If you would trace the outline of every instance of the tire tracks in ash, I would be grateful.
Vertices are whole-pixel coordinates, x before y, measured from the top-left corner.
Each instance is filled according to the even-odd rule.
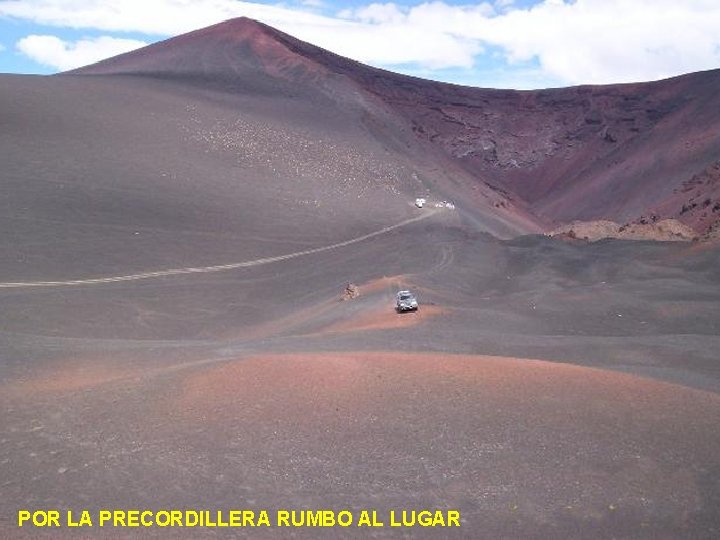
[[[105,284],[149,279],[180,275],[211,273],[263,265],[340,248],[367,240],[387,233],[391,231],[428,218],[438,213],[440,210],[431,210],[419,216],[412,217],[370,233],[332,244],[286,254],[227,264],[201,267],[188,267],[162,270],[117,276],[111,276],[83,279],[54,281],[12,282],[0,282],[0,289],[36,288],[41,287],[61,287]]]

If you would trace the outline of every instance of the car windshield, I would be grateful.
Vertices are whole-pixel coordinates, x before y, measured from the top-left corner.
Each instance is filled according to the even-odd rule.
[[[409,294],[402,294],[401,296],[400,294],[400,299],[403,300],[408,300],[412,298],[413,297]]]

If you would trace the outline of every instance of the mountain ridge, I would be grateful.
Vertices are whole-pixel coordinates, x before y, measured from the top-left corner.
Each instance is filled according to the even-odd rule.
[[[658,81],[612,85],[587,85],[540,90],[511,90],[469,87],[421,79],[367,66],[297,39],[267,25],[247,18],[236,18],[72,71],[70,75],[144,75],[180,78],[202,84],[218,84],[231,91],[282,92],[289,95],[302,91],[327,97],[341,106],[359,103],[372,109],[372,114],[397,127],[396,132],[412,131],[410,136],[454,171],[463,190],[501,193],[506,201],[494,201],[492,205],[514,205],[516,212],[530,212],[540,222],[555,225],[578,220],[611,219],[622,223],[640,219],[654,211],[661,218],[678,218],[702,234],[712,227],[720,215],[696,219],[674,210],[694,203],[683,199],[683,185],[715,163],[720,150],[720,69],[693,73]],[[693,194],[714,206],[720,196],[714,192]]]

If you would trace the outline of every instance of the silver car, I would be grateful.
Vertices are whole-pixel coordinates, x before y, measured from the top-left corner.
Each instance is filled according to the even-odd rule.
[[[416,311],[418,308],[418,304],[417,300],[413,294],[410,291],[404,290],[398,292],[396,296],[396,308],[398,312],[412,311]]]

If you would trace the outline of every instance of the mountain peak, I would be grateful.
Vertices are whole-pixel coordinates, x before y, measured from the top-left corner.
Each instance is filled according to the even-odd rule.
[[[222,80],[233,79],[246,79],[259,71],[276,76],[279,69],[303,63],[309,65],[315,63],[311,58],[315,49],[321,54],[326,51],[300,41],[256,20],[246,17],[239,17],[181,35],[65,73],[84,75],[151,75],[163,77],[182,78],[187,77]]]
[[[244,16],[226,20],[222,22],[181,35],[176,37],[211,35],[231,35],[238,39],[246,39],[255,37],[265,34],[265,35],[278,31],[271,27],[254,19]]]

